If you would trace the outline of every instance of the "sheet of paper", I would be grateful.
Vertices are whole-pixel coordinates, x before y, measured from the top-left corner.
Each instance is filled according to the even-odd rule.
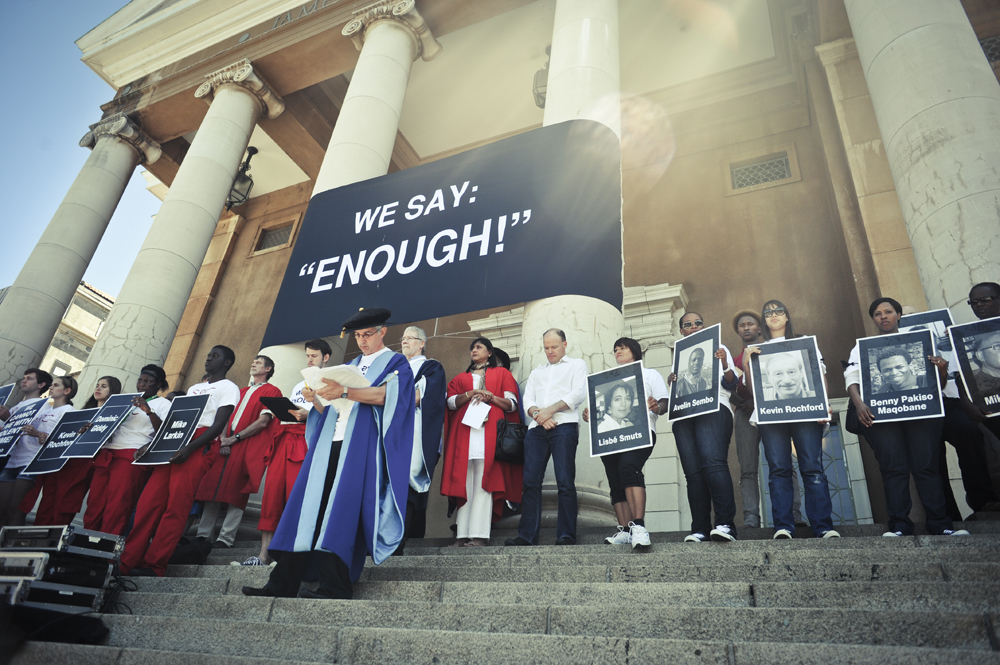
[[[490,409],[490,405],[485,402],[480,402],[469,405],[461,422],[473,429],[480,429],[487,419]]]
[[[371,382],[365,378],[358,367],[354,365],[341,365],[325,368],[307,367],[300,372],[310,388],[315,390],[326,385],[321,379],[325,378],[338,382],[346,388],[363,388],[371,386]],[[339,399],[329,400],[318,397],[321,404],[327,406],[334,402],[348,404],[352,401]]]

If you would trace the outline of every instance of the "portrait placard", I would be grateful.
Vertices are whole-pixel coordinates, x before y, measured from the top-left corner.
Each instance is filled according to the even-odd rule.
[[[141,397],[141,393],[111,395],[93,418],[91,427],[68,447],[62,456],[68,458],[93,458],[111,437],[114,432],[131,413],[134,408],[133,401],[135,397]]]
[[[912,332],[876,336],[859,339],[861,382],[861,396],[873,414],[876,422],[886,422],[938,417],[943,415],[943,403],[941,390],[936,374],[936,367],[927,359],[934,354],[934,345],[931,332],[925,329]]]
[[[76,411],[69,411],[64,413],[49,435],[45,445],[41,447],[37,454],[21,473],[30,475],[51,473],[60,470],[69,459],[62,455],[68,448],[80,435],[79,430],[86,423],[98,412],[97,408]]]
[[[987,413],[987,417],[1000,416],[1000,316],[970,323],[956,325],[949,328],[950,339],[956,352],[960,367],[961,380],[970,399]]]
[[[642,373],[642,362],[638,361],[588,375],[588,397],[590,414],[591,446],[591,458],[653,446],[653,441],[647,411],[647,399]]]
[[[816,338],[812,336],[806,336],[760,344],[761,353],[753,355],[750,364],[754,395],[756,396],[757,422],[771,424],[823,420],[829,418],[829,405],[825,387]]]
[[[900,318],[898,332],[911,332],[925,329],[930,330],[933,336],[936,354],[950,361],[952,356],[953,345],[946,329],[954,324],[951,312],[946,308],[905,315]]]
[[[175,397],[165,419],[152,440],[145,454],[133,463],[140,465],[156,465],[167,464],[176,452],[190,442],[196,430],[203,411],[209,399],[209,395],[180,396]]]
[[[29,405],[20,409],[7,420],[0,432],[0,457],[4,457],[9,455],[12,448],[21,435],[23,426],[30,424],[40,409],[47,403],[47,399],[38,399]]]
[[[672,371],[678,379],[668,387],[670,392],[668,415],[669,420],[675,421],[717,411],[722,406],[719,395],[721,363],[714,355],[721,345],[721,325],[717,324],[677,340],[674,347]]]
[[[16,384],[15,383],[11,383],[0,387],[0,405],[6,405],[8,399],[14,388]]]

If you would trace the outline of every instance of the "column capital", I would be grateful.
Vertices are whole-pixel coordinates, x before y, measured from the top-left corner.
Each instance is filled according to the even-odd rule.
[[[256,72],[249,59],[243,59],[205,76],[207,80],[200,85],[195,93],[195,98],[204,99],[210,104],[216,91],[223,85],[234,85],[244,89],[259,100],[263,108],[261,113],[270,119],[276,118],[283,112],[285,107],[283,100],[260,74]]]
[[[139,152],[141,163],[151,164],[157,161],[162,153],[159,144],[147,135],[123,112],[118,112],[104,118],[97,123],[90,125],[89,130],[79,141],[79,146],[93,149],[102,136],[112,136],[131,145]]]
[[[416,11],[415,0],[380,0],[375,3],[357,10],[353,14],[354,18],[344,26],[342,34],[352,40],[359,52],[362,49],[366,31],[377,22],[392,21],[407,29],[416,42],[416,56],[428,61],[439,55],[443,48],[434,36],[421,15]]]

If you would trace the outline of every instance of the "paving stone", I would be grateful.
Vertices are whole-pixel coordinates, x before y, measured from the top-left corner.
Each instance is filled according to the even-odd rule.
[[[739,583],[659,584],[633,585],[624,591],[620,585],[604,583],[590,584],[556,583],[478,583],[444,582],[440,601],[447,603],[494,603],[506,605],[522,604],[529,605],[675,606],[682,607],[704,606],[709,607],[750,607],[749,584]]]
[[[872,581],[879,580],[906,581],[943,581],[941,564],[857,564],[831,563],[827,564],[798,564],[776,565],[649,567],[642,566],[610,567],[608,582],[746,582],[769,581]]]
[[[445,568],[425,567],[402,568],[398,567],[373,567],[370,571],[368,579],[374,581],[404,580],[423,581],[513,582],[607,582],[608,570],[606,566],[562,566],[540,567],[522,566],[524,567],[468,567],[449,567]]]
[[[827,665],[831,663],[860,665],[1000,665],[1000,653],[954,649],[925,649],[895,646],[888,647],[863,645],[801,644],[787,644],[743,642],[733,645],[733,665],[760,665],[764,664],[787,665],[794,663],[800,665]]]
[[[131,597],[128,602],[133,614],[149,616],[167,616],[211,618],[216,619],[225,618],[233,621],[264,622],[268,621],[273,599],[232,595],[204,596],[185,594],[145,593]]]
[[[122,651],[120,647],[68,644],[45,642],[28,642],[16,650],[9,661],[9,665],[50,665],[54,663],[67,663],[71,662],[75,665],[116,665]]]
[[[1000,609],[1000,584],[986,584],[971,582],[877,582],[812,583],[787,582],[777,583],[754,583],[753,588],[754,605],[759,608],[831,608],[898,611],[896,610],[920,610],[950,612],[983,612]]]

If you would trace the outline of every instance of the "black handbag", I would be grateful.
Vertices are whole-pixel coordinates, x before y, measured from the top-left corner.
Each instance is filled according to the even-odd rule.
[[[854,399],[849,399],[849,403],[845,418],[844,426],[847,431],[858,436],[862,434],[862,427],[858,416],[858,412],[853,400]]]
[[[504,419],[497,421],[497,429],[494,460],[519,465],[524,465],[524,440],[528,430],[528,426],[523,424],[508,422],[506,413],[504,413]]]

